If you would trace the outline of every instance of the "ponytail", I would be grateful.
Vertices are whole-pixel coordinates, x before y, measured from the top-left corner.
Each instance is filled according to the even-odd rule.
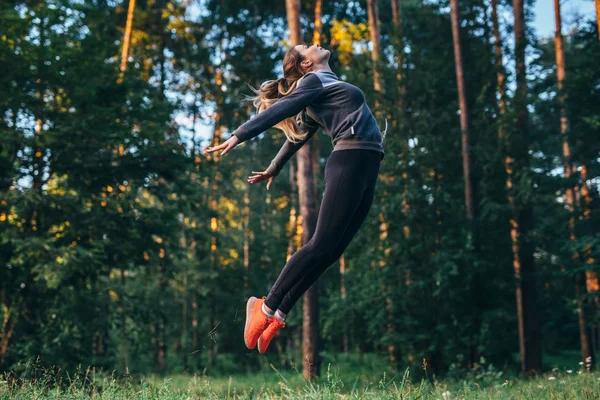
[[[288,95],[294,91],[304,76],[294,80],[290,83],[288,79],[284,77],[274,80],[268,80],[264,82],[256,89],[249,85],[250,88],[257,96],[246,96],[245,100],[252,102],[257,111],[257,114],[263,111],[272,105],[281,98]],[[303,140],[307,137],[307,133],[301,129],[296,119],[298,115],[284,119],[273,126],[283,131],[289,141],[295,143]],[[287,84],[290,86],[286,89]]]

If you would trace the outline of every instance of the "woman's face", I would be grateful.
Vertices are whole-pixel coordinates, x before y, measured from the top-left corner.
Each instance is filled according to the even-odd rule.
[[[317,44],[311,46],[304,44],[301,44],[294,47],[302,56],[303,60],[301,64],[305,69],[309,69],[313,64],[321,64],[326,63],[330,56],[330,51],[323,48]]]

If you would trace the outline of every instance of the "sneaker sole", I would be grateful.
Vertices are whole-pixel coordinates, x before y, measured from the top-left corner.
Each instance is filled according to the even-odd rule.
[[[257,348],[259,353],[262,354],[266,353],[266,348],[265,351],[261,351],[261,349],[262,341],[260,337],[259,340],[257,344]]]
[[[246,319],[244,331],[244,342],[248,349],[252,349],[254,347],[249,347],[247,339],[247,335],[249,324],[252,318],[252,312],[253,306],[255,302],[258,299],[255,297],[250,297],[247,303],[246,310]]]

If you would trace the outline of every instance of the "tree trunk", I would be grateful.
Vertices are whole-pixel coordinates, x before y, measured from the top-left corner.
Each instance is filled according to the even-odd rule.
[[[2,367],[4,358],[7,352],[9,343],[13,333],[16,323],[17,318],[13,316],[13,311],[6,303],[3,298],[2,325],[0,329],[0,367]]]
[[[466,246],[469,259],[468,264],[473,274],[473,281],[470,289],[473,302],[472,330],[469,336],[469,364],[473,365],[479,361],[480,356],[477,350],[480,325],[480,309],[479,290],[480,286],[479,271],[475,270],[472,261],[477,256],[476,243],[477,235],[475,221],[475,205],[472,178],[472,166],[469,131],[469,115],[462,55],[462,46],[460,36],[460,26],[458,0],[451,0],[451,19],[455,66],[458,96],[460,111],[461,145],[463,165],[465,210],[466,214],[468,236]]]
[[[500,34],[497,10],[497,0],[491,0],[492,8],[492,19],[494,39],[495,59],[497,82],[497,89],[500,96],[499,107],[500,116],[503,117],[506,112],[506,97],[505,74],[502,58],[503,54],[502,49],[502,43]],[[502,122],[499,125],[499,139],[503,140],[504,139]]]
[[[295,46],[302,43],[301,25],[300,18],[301,0],[286,0],[286,13],[288,28],[290,31],[290,38],[292,46]]]
[[[323,35],[322,32],[322,0],[316,0],[314,9],[315,13],[314,25],[313,38],[313,43],[320,44]]]
[[[377,0],[367,0],[367,6],[369,30],[372,47],[371,56],[373,63],[373,78],[374,88],[376,95],[374,111],[376,119],[379,121],[383,115],[382,106],[382,99],[386,92],[383,83],[381,58],[380,31],[380,25],[379,21]]]
[[[119,84],[123,81],[124,72],[126,71],[130,45],[130,41],[132,29],[133,19],[135,10],[135,6],[136,0],[130,0],[128,10],[126,25],[124,37],[122,51],[120,66],[120,73],[117,82]]]
[[[181,343],[181,348],[183,360],[183,365],[184,371],[188,371],[189,367],[188,360],[188,297],[188,277],[187,256],[188,252],[185,228],[186,227],[183,213],[179,213],[179,218],[182,228],[180,235],[180,247],[185,255],[184,262],[186,263],[184,268],[182,282],[182,318]]]
[[[303,244],[307,243],[313,235],[316,224],[316,209],[314,192],[313,161],[313,147],[310,140],[297,152],[298,172],[297,170],[300,214],[303,226],[302,237]],[[306,379],[314,379],[319,375],[320,361],[318,357],[319,339],[318,300],[318,281],[312,287],[308,289],[304,295],[303,324],[303,374]],[[286,0],[286,6],[288,26],[290,30],[291,42],[293,46],[302,43],[300,24],[300,0]]]
[[[377,0],[367,0],[368,23],[369,25],[370,38],[372,43],[372,48],[371,57],[373,62],[374,80],[374,88],[377,93],[381,94],[385,94],[385,89],[382,81],[381,60],[380,29]]]
[[[403,189],[402,196],[402,207],[405,218],[407,219],[410,208],[408,201],[408,192],[409,184],[408,180],[409,144],[409,130],[404,128],[407,126],[406,101],[406,87],[404,79],[404,51],[403,28],[401,13],[401,4],[400,0],[392,0],[392,18],[394,29],[394,43],[397,65],[396,78],[397,84],[400,89],[400,94],[397,98],[397,109],[400,115],[400,123],[393,121],[393,126],[398,128],[401,135],[406,131],[406,137],[402,136],[402,153],[400,154],[401,172]],[[407,222],[403,228],[404,238],[409,240],[410,234],[410,227]],[[395,180],[394,176],[389,177],[392,186]]]
[[[216,162],[214,165],[214,176],[211,194],[210,207],[212,214],[210,226],[212,230],[210,256],[210,270],[212,275],[209,296],[210,307],[209,314],[210,327],[209,336],[209,349],[207,369],[212,372],[216,362],[217,329],[216,290],[216,284],[215,275],[217,271],[218,255],[218,245],[217,241],[219,220],[218,198],[219,184],[221,174],[218,169],[218,162],[221,158],[220,154],[214,153],[212,156]],[[219,89],[217,92],[217,103],[215,115],[215,122],[212,141],[212,146],[218,146],[221,142],[221,127],[220,120],[222,109],[222,105],[224,100],[222,94]],[[215,81],[219,86],[223,78],[223,70],[219,68],[215,77]]]
[[[299,248],[296,243],[299,243],[298,236],[297,200],[297,194],[296,175],[295,160],[289,160],[290,186],[290,213],[288,222],[289,236],[286,258],[286,262],[290,259],[293,254]]]
[[[155,372],[160,373],[164,373],[166,370],[166,341],[165,326],[163,310],[159,302],[159,310],[152,325],[152,329],[154,337],[154,362]],[[160,299],[164,299],[164,294],[163,294],[165,285],[164,272],[164,268],[160,260],[157,270],[158,279],[157,280],[157,285]],[[161,254],[163,254],[161,248]]]
[[[510,227],[511,247],[513,258],[513,268],[515,272],[515,277],[519,278],[521,268],[519,238],[519,224],[516,213],[516,200],[513,192],[514,162],[510,148],[510,138],[507,132],[504,131],[504,123],[503,118],[507,110],[506,99],[505,73],[502,62],[502,46],[498,21],[496,0],[492,0],[492,15],[494,28],[497,75],[497,79],[498,91],[500,95],[499,107],[500,119],[498,134],[501,145],[506,152],[504,159],[504,163],[506,174],[507,200],[512,210],[513,214],[510,220]],[[518,328],[522,368],[525,369],[525,335],[524,308],[522,299],[521,284],[519,280],[516,292],[518,320]]]
[[[561,29],[561,19],[560,4],[559,0],[554,0],[556,33],[555,31],[555,47],[557,71],[558,98],[560,106],[560,127],[563,145],[562,149],[565,174],[565,180],[567,181],[566,200],[569,210],[570,215],[569,220],[569,237],[572,242],[576,241],[575,226],[575,222],[574,191],[570,180],[572,173],[571,151],[568,138],[569,125],[566,108],[566,99],[567,97],[564,86],[565,76],[565,67],[563,41]],[[588,325],[588,320],[585,297],[586,293],[584,272],[578,272],[576,278],[576,287],[578,319],[580,332],[580,340],[582,361],[592,369],[594,366],[594,355],[592,349],[590,329]],[[574,266],[577,268],[582,259],[577,251],[573,256]]]
[[[341,300],[344,305],[344,310],[346,310],[346,301],[347,297],[345,276],[346,272],[346,265],[343,253],[339,260],[340,272],[340,292]],[[349,343],[348,328],[347,317],[343,317],[343,322],[342,351],[344,353],[349,353]]]
[[[319,342],[319,324],[318,301],[318,294],[319,280],[308,289],[304,295],[303,318],[303,374],[306,379],[313,379],[320,375]],[[312,144],[309,140],[298,152],[298,182],[300,213],[303,223],[302,228],[302,243],[306,244],[310,239],[314,233],[317,219],[316,207],[313,189],[314,184],[311,158],[312,148]]]
[[[531,201],[521,195],[525,188],[517,188],[513,194],[513,217],[510,223],[516,226],[517,237],[513,239],[513,252],[517,254],[514,264],[515,276],[517,283],[516,296],[519,327],[520,349],[523,375],[542,372],[541,335],[536,301],[535,268],[533,253],[534,247],[530,236],[533,225],[533,213]],[[516,182],[514,175],[520,176],[528,173],[529,165],[527,123],[528,116],[527,105],[527,89],[525,55],[526,38],[523,0],[513,0],[515,53],[516,65],[516,80],[517,86],[514,99],[516,119],[515,133],[510,142],[510,152],[512,159],[509,168],[509,174],[513,175],[512,182]],[[527,182],[527,178],[518,180]]]
[[[250,234],[251,234],[249,225],[250,215],[250,185],[247,185],[247,189],[244,193],[244,209],[243,213],[244,217],[244,233],[243,256],[243,261],[244,271],[243,283],[246,294],[249,286],[249,264]]]
[[[374,90],[376,94],[374,111],[375,115],[378,120],[384,115],[382,100],[386,92],[383,82],[381,55],[381,42],[380,25],[377,0],[367,0],[367,9],[370,39],[372,44],[371,58],[373,63],[373,80]],[[387,293],[385,300],[385,304],[387,323],[386,330],[388,335],[392,336],[396,333],[394,306],[391,296],[391,282],[389,282],[382,287],[383,293]],[[387,345],[388,358],[390,362],[390,367],[396,363],[398,347],[392,342]],[[381,221],[380,230],[381,230],[380,237],[382,241],[387,237],[387,229],[388,225],[382,212],[379,215]],[[390,268],[383,258],[379,266],[383,268]],[[384,247],[381,243],[379,247],[380,254],[386,255]],[[397,16],[399,18],[399,12]]]
[[[600,39],[600,0],[595,0],[595,6],[597,19],[597,23],[598,35],[599,41]]]
[[[323,38],[322,29],[322,0],[316,0],[314,11],[314,17],[315,15],[314,24],[315,28],[313,32],[313,43],[320,43]],[[320,154],[319,147],[319,139],[320,135],[316,134],[311,138],[312,144],[312,161],[313,177],[316,177],[320,172],[319,165]],[[313,195],[316,200],[314,201],[319,201],[319,193],[315,178],[315,182],[313,186],[314,193]]]
[[[454,53],[456,75],[460,112],[461,141],[462,145],[463,170],[465,185],[465,208],[468,227],[471,236],[470,241],[474,239],[475,235],[474,228],[474,206],[471,171],[472,165],[469,138],[469,123],[468,106],[464,76],[462,53],[462,47],[460,37],[460,26],[459,19],[458,0],[450,0],[451,10],[451,16]]]

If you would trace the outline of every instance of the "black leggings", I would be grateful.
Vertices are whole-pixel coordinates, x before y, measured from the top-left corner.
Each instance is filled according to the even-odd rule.
[[[318,278],[326,269],[338,260],[359,229],[366,218],[372,205],[382,154],[373,150],[355,149],[333,151],[327,160],[324,173],[325,188],[319,212],[315,231],[311,239],[288,260],[265,300],[266,306],[273,310],[279,309],[283,313],[287,314],[302,295]]]

